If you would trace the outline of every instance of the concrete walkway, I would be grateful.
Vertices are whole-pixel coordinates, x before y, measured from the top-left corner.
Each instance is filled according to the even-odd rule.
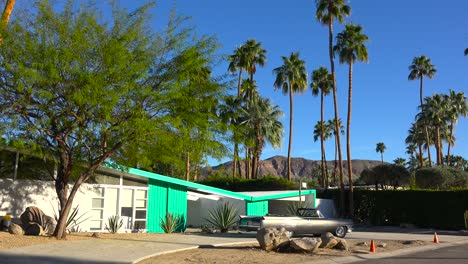
[[[149,237],[144,240],[93,239],[62,242],[43,244],[0,251],[0,263],[11,263],[15,264],[24,263],[97,263],[135,263],[141,260],[152,256],[184,250],[198,248],[202,246],[229,245],[256,241],[254,232],[240,234],[236,233],[207,235],[199,234],[162,234]],[[317,261],[313,263],[349,263],[372,258],[380,258],[402,254],[407,254],[424,250],[430,250],[455,244],[468,243],[468,233],[445,231],[438,231],[440,244],[436,244],[420,247],[414,247],[386,253],[368,254],[362,256],[340,257]],[[385,228],[359,229],[349,234],[345,239],[384,240],[416,240],[433,241],[434,230],[390,228]]]

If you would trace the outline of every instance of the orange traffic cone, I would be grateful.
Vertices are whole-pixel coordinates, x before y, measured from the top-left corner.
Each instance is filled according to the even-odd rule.
[[[435,243],[439,243],[439,241],[438,236],[436,232],[434,232],[434,237],[433,242]]]
[[[370,248],[370,252],[373,253],[375,253],[376,252],[374,240],[371,240]]]

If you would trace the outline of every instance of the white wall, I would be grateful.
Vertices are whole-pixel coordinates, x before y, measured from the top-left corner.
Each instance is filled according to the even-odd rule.
[[[227,202],[231,203],[238,211],[237,215],[241,215],[245,214],[245,201],[231,198],[227,197],[223,197],[215,195],[211,195],[213,199],[200,198],[195,201],[191,200],[188,200],[187,209],[187,227],[199,227],[208,223],[205,218],[209,218],[209,213],[210,211]]]
[[[41,209],[48,216],[54,217],[54,209],[57,213],[58,201],[53,181],[22,180],[0,179],[0,216],[7,214],[13,215],[13,222],[20,222],[19,218],[26,208],[30,206],[35,206]],[[74,199],[73,208],[79,204],[79,216],[83,213],[87,213],[85,218],[90,216],[91,206],[91,198],[97,195],[93,191],[94,184],[82,184]],[[79,225],[83,231],[89,230],[89,221],[86,221]]]

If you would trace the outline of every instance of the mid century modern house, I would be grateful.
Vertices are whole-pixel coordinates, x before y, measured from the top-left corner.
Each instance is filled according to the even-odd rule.
[[[163,232],[160,226],[161,219],[165,217],[167,213],[182,216],[185,221],[185,226],[199,226],[207,222],[203,221],[210,210],[222,203],[229,202],[238,208],[238,213],[248,215],[266,215],[269,211],[269,206],[282,199],[297,199],[300,193],[302,198],[307,200],[312,206],[316,205],[315,190],[287,191],[251,193],[238,193],[161,175],[133,168],[118,170],[105,167],[101,167],[98,171],[93,183],[83,184],[75,198],[73,206],[79,208],[79,215],[83,215],[84,222],[75,228],[81,231],[106,231],[107,220],[110,216],[119,215],[124,219],[124,225],[120,231],[127,232],[143,231],[158,233]],[[16,171],[14,177],[6,177],[0,174],[0,215],[11,214],[14,218],[18,218],[27,206],[37,206],[48,215],[53,216],[57,210],[58,205],[53,181],[16,179]]]

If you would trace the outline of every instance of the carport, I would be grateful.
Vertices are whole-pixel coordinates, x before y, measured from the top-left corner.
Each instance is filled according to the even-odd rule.
[[[313,206],[315,206],[316,190],[311,190],[291,191],[291,192],[260,196],[253,196],[204,185],[166,176],[137,169],[133,168],[129,168],[127,173],[143,177],[148,178],[147,217],[147,231],[150,233],[163,233],[160,223],[161,219],[164,219],[167,213],[174,215],[181,216],[184,220],[184,224],[181,230],[185,230],[187,218],[187,190],[203,193],[214,194],[239,199],[245,201],[245,207],[246,215],[264,215],[268,214],[268,201],[271,200],[297,196],[302,195],[313,195]]]

